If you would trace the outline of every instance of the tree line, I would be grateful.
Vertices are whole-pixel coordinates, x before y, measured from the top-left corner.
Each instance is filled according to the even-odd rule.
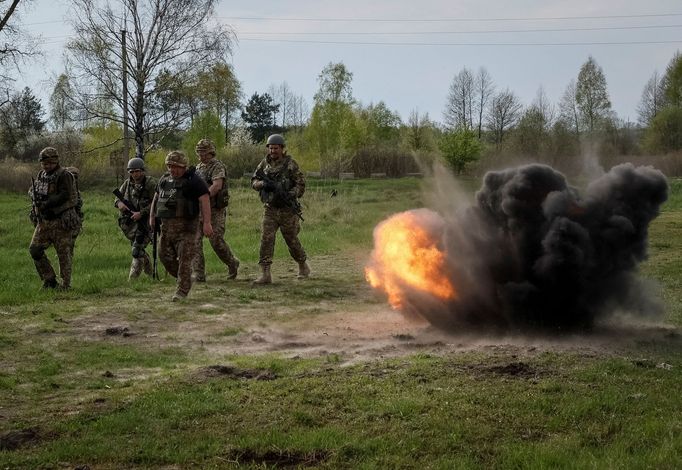
[[[221,148],[247,147],[262,143],[270,132],[284,132],[298,159],[328,176],[349,170],[362,177],[376,172],[399,175],[419,170],[417,162],[443,158],[457,172],[462,172],[484,157],[520,157],[567,168],[587,146],[599,155],[665,154],[682,150],[682,55],[676,53],[663,74],[654,73],[644,87],[638,111],[639,123],[623,122],[611,109],[606,77],[595,59],[589,56],[556,104],[551,103],[541,87],[531,104],[525,106],[512,90],[499,86],[483,66],[476,71],[464,68],[451,79],[441,125],[416,109],[404,120],[384,102],[364,104],[353,98],[352,85],[353,73],[342,63],[330,63],[318,74],[318,89],[310,105],[285,82],[271,85],[268,90],[245,97],[242,84],[228,60],[237,37],[228,26],[209,26],[217,0],[138,2],[134,0],[119,0],[102,4],[93,0],[72,0],[74,37],[65,46],[66,66],[54,83],[47,113],[31,89],[12,90],[9,76],[0,76],[0,149],[5,159],[29,160],[41,147],[55,141],[74,154],[144,156],[158,149],[183,148],[190,152],[198,138],[209,137]],[[36,52],[29,40],[21,46],[0,52],[0,64],[21,67],[21,59]],[[19,1],[13,0],[6,11],[0,13],[0,35],[15,37],[19,32],[10,21]]]

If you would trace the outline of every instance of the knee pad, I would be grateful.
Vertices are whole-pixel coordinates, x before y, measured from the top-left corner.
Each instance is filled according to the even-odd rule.
[[[35,261],[39,260],[43,257],[45,252],[45,248],[40,246],[32,245],[29,247],[29,251],[31,256]]]

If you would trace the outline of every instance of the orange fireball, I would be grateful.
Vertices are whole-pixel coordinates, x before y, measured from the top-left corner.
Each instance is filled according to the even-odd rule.
[[[374,287],[384,290],[388,296],[389,303],[397,310],[402,307],[409,292],[417,290],[444,301],[456,299],[456,292],[446,273],[445,264],[445,254],[439,247],[443,223],[441,218],[435,212],[424,209],[398,213],[375,227],[374,238],[375,244],[370,265],[365,270],[366,280]]]

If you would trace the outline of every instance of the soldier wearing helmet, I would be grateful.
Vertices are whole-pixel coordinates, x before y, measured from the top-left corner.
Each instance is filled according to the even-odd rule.
[[[291,255],[298,264],[298,273],[297,278],[302,279],[307,278],[310,273],[310,268],[307,262],[307,255],[298,237],[301,217],[298,200],[305,193],[305,179],[296,161],[286,153],[284,137],[279,134],[274,134],[268,137],[266,145],[268,152],[267,156],[259,163],[251,179],[252,188],[258,191],[264,205],[259,262],[261,269],[261,276],[253,282],[258,285],[272,283],[271,268],[273,258],[277,229],[281,232]]]
[[[119,188],[119,192],[129,205],[117,197],[114,202],[115,207],[119,210],[118,224],[126,238],[131,242],[131,248],[132,260],[129,272],[129,280],[138,278],[143,270],[147,275],[152,275],[152,265],[149,257],[145,250],[146,246],[150,243],[152,234],[149,228],[149,218],[151,205],[157,186],[156,180],[152,177],[146,175],[145,161],[141,158],[136,157],[129,160],[127,165],[128,177]]]
[[[151,205],[149,223],[153,231],[158,219],[162,219],[159,246],[159,257],[167,272],[177,279],[177,289],[171,300],[176,301],[186,298],[191,288],[192,282],[191,276],[192,264],[197,252],[196,234],[200,226],[204,235],[208,237],[212,236],[211,213],[208,187],[202,178],[197,175],[194,167],[188,167],[188,159],[185,154],[179,151],[172,151],[166,156],[165,163],[168,170],[160,179]]]
[[[79,196],[74,176],[59,165],[59,154],[54,147],[46,147],[39,153],[39,161],[42,169],[32,183],[29,193],[32,200],[31,220],[35,223],[35,230],[29,248],[30,253],[43,284],[43,288],[53,288],[69,289],[71,285],[72,261],[75,239],[80,231],[82,221],[77,212]],[[52,244],[55,249],[59,262],[59,272],[62,282],[58,284],[56,274],[45,252]]]
[[[209,239],[210,245],[219,258],[228,268],[228,279],[235,279],[238,273],[239,261],[233,254],[224,238],[227,212],[226,208],[228,204],[229,196],[227,184],[227,172],[223,163],[217,159],[215,146],[210,139],[202,139],[195,145],[195,151],[200,161],[196,167],[197,174],[201,176],[209,187],[209,191],[211,211],[211,224],[213,228],[213,234]],[[197,234],[198,252],[193,264],[193,277],[198,282],[205,282],[206,277],[205,270],[205,260],[203,250],[202,230],[198,230]]]

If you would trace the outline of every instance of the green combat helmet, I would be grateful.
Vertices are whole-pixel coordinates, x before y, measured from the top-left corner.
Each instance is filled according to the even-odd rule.
[[[214,143],[209,139],[202,139],[195,145],[195,150],[197,154],[201,151],[206,151],[213,154],[214,156],[216,153],[216,149]]]
[[[184,153],[176,150],[177,151],[172,151],[168,153],[165,159],[165,165],[174,165],[178,166],[187,167],[189,162],[188,163],[188,159]]]
[[[145,165],[144,160],[138,157],[137,157],[130,159],[127,165],[127,171],[129,172],[133,170],[140,170],[145,171]]]
[[[285,145],[285,141],[283,136],[279,134],[273,134],[268,137],[266,144],[266,146],[273,145],[281,145],[283,148]]]
[[[40,152],[39,157],[39,161],[52,160],[58,160],[59,156],[57,151],[55,148],[51,147],[46,147]]]

